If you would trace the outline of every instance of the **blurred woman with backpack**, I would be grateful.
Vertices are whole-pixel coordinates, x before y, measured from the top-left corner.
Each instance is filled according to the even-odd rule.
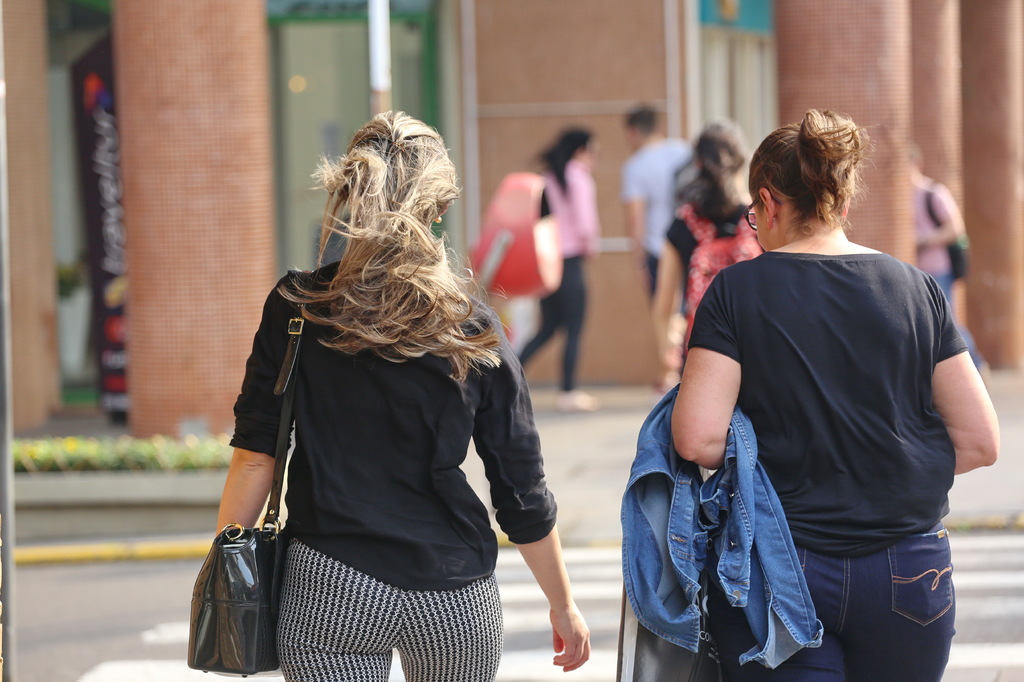
[[[557,223],[563,260],[563,276],[558,289],[540,301],[541,325],[537,333],[525,346],[518,357],[524,367],[535,353],[563,328],[565,336],[560,387],[557,408],[563,411],[592,411],[598,407],[594,397],[576,388],[576,371],[586,307],[586,287],[584,273],[584,260],[599,251],[600,227],[597,209],[595,184],[591,172],[595,158],[596,142],[591,132],[582,128],[572,128],[563,132],[556,142],[540,155],[546,169],[541,215],[553,215]]]
[[[661,255],[652,309],[660,358],[666,369],[664,388],[670,388],[678,379],[685,343],[698,304],[714,276],[724,267],[759,255],[763,251],[746,219],[747,196],[743,176],[747,155],[742,132],[733,121],[719,121],[707,125],[699,136],[693,153],[698,175],[679,189],[679,208],[666,236],[666,246]],[[681,309],[685,310],[686,330],[673,330],[673,315]]]

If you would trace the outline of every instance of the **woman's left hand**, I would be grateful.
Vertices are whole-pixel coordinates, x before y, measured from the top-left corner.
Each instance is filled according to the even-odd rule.
[[[562,667],[565,673],[579,668],[589,659],[591,650],[589,629],[574,602],[568,609],[551,609],[550,615],[553,631],[553,647],[556,654],[553,660],[554,665]]]

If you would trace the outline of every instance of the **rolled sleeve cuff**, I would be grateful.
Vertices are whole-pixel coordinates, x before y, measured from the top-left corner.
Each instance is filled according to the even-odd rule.
[[[552,496],[547,494],[547,503],[543,509],[520,510],[516,512],[498,511],[496,516],[499,526],[513,544],[529,544],[543,539],[549,535],[556,524],[557,506]]]
[[[276,448],[277,432],[277,424],[263,417],[253,417],[236,415],[234,433],[229,445],[233,447],[261,453],[274,457]]]

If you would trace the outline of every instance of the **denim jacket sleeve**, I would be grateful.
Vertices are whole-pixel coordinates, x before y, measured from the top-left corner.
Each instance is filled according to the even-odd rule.
[[[674,448],[671,431],[671,416],[676,393],[674,388],[654,408],[641,428],[636,453],[623,499],[621,513],[623,537],[622,564],[626,596],[639,622],[659,637],[696,652],[700,636],[699,578],[704,565],[707,537],[699,522],[699,490],[701,479],[699,467],[679,457]]]
[[[780,501],[763,468],[757,461],[757,444],[750,421],[737,406],[734,412],[727,441],[725,465],[701,487],[701,506],[711,526],[712,553],[718,558],[714,577],[733,606],[743,608],[758,645],[740,657],[740,664],[754,661],[773,669],[802,648],[820,646],[823,628],[816,615]]]

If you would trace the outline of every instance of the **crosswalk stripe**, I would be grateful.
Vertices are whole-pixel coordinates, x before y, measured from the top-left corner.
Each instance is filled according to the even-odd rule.
[[[953,644],[947,669],[998,668],[1019,668],[1024,667],[1024,644]]]
[[[1024,571],[966,571],[962,572],[954,572],[953,582],[957,589],[977,589],[1020,588],[1024,587]]]
[[[982,597],[967,597],[957,594],[956,601],[956,619],[957,623],[967,620],[977,620],[1010,616],[1021,616],[1024,612],[1024,597],[1007,597],[1003,595],[994,596],[986,598]]]
[[[615,581],[601,581],[577,582],[572,584],[572,593],[577,602],[596,599],[618,599],[622,592],[622,580]],[[527,602],[546,601],[544,594],[536,584],[528,583],[516,583],[508,585],[502,585],[499,578],[499,590],[502,602],[506,605]]]
[[[1002,551],[1014,549],[1024,549],[1024,533],[1011,533],[995,535],[963,535],[953,532],[950,536],[950,544],[954,555],[963,552]]]

